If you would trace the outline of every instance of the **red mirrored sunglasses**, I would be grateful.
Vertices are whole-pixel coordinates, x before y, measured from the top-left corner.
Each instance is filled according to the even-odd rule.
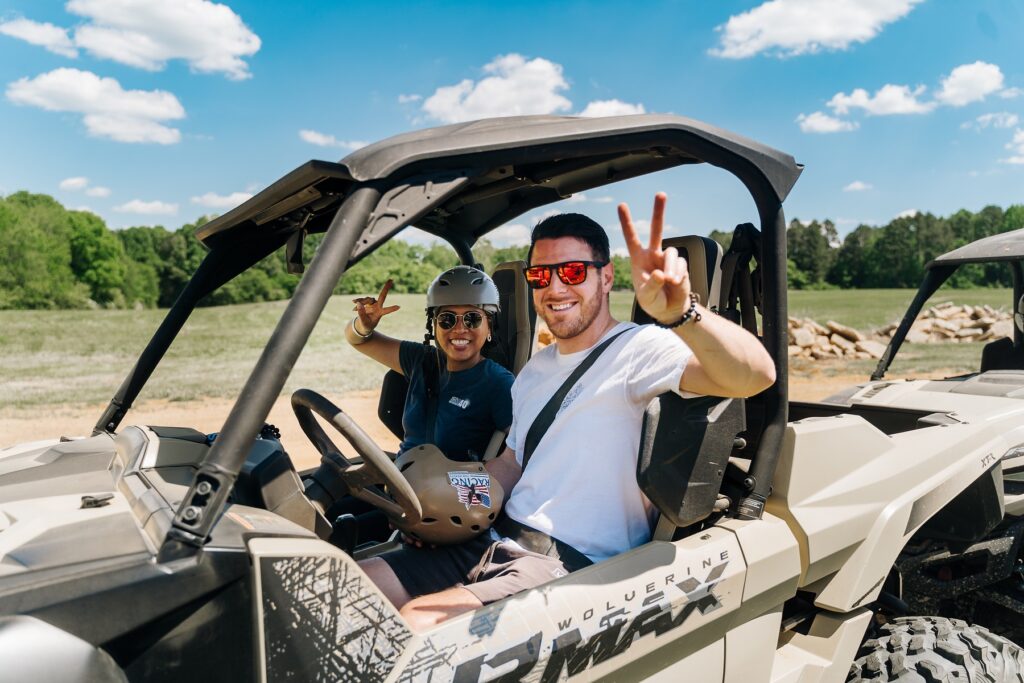
[[[539,265],[530,267],[525,270],[525,275],[528,285],[534,289],[540,289],[548,287],[552,280],[552,270],[556,271],[559,278],[564,284],[572,286],[581,284],[586,281],[589,265],[599,269],[606,266],[609,262],[591,261],[581,261],[569,261],[557,264]]]

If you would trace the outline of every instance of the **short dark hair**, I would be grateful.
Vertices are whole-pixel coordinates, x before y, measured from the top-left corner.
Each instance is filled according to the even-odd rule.
[[[528,263],[532,263],[532,251],[537,241],[541,239],[551,239],[569,237],[580,239],[590,247],[593,260],[603,262],[610,262],[610,250],[608,237],[604,229],[596,222],[587,216],[577,213],[566,213],[548,217],[536,225],[532,232],[530,249],[528,255]]]

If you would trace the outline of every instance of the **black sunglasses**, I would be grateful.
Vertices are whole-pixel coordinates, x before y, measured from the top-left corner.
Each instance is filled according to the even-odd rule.
[[[525,270],[526,281],[531,288],[540,289],[548,287],[552,280],[552,269],[556,272],[559,278],[564,284],[572,286],[582,284],[586,280],[589,265],[599,269],[606,266],[609,262],[577,260],[554,264],[531,266]]]
[[[477,311],[470,311],[460,314],[449,311],[440,312],[436,317],[437,324],[441,329],[448,330],[453,329],[457,324],[460,319],[467,329],[476,329],[481,326],[484,318],[483,314]]]

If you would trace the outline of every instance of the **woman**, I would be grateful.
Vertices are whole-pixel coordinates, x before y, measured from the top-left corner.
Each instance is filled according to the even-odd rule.
[[[346,338],[357,350],[405,376],[410,383],[403,418],[404,437],[400,452],[424,443],[434,443],[452,460],[479,460],[484,454],[495,430],[506,430],[512,422],[511,386],[515,377],[499,364],[482,356],[482,349],[491,338],[495,315],[499,309],[499,294],[491,278],[477,268],[458,266],[439,275],[427,289],[427,334],[424,343],[399,340],[377,332],[376,328],[383,317],[397,310],[398,306],[385,306],[386,297],[393,283],[388,279],[377,298],[367,297],[354,299],[356,316],[346,327]],[[436,340],[437,348],[428,345],[431,339]]]

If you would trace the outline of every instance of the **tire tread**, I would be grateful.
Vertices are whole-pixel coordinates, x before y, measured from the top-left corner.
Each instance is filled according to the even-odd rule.
[[[932,617],[903,617],[881,626],[877,635],[863,643],[849,672],[847,683],[870,681],[874,683],[976,683],[1024,683],[1024,649],[980,626],[969,624],[961,620]]]

